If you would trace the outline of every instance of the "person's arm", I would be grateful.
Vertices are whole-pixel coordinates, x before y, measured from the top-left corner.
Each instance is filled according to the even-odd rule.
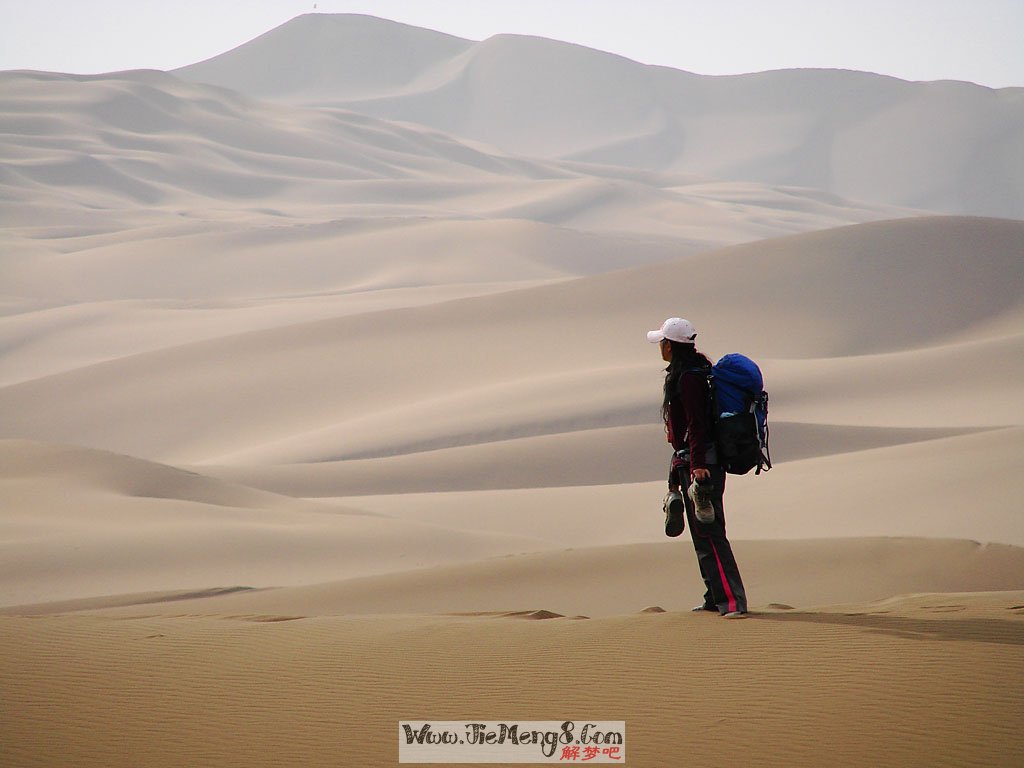
[[[709,441],[710,431],[708,421],[707,392],[707,381],[701,374],[685,374],[680,377],[679,390],[687,421],[687,438],[689,447],[691,476],[695,479],[705,479],[710,476],[706,461],[706,446]]]

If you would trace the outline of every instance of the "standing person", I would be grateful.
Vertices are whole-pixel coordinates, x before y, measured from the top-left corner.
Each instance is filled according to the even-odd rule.
[[[681,534],[687,521],[706,591],[702,603],[692,611],[715,611],[727,618],[741,618],[747,614],[746,594],[730,543],[727,538],[723,502],[725,486],[725,471],[717,462],[710,427],[711,409],[706,375],[713,363],[695,348],[697,331],[687,319],[668,318],[660,329],[648,332],[648,342],[659,344],[663,360],[667,362],[662,409],[668,439],[674,450],[668,478],[669,492],[665,499],[666,534],[673,537]]]

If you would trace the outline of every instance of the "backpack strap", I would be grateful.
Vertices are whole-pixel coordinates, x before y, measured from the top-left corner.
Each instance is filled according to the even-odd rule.
[[[768,401],[769,399],[767,391],[762,391],[757,401],[762,407],[765,415],[764,434],[761,457],[762,461],[759,461],[755,475],[759,475],[763,471],[767,472],[772,469],[772,463],[770,458],[769,435],[768,410]]]

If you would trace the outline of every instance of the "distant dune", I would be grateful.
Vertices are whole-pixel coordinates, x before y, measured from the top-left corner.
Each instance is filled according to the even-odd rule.
[[[30,72],[0,72],[0,108],[4,137],[0,149],[0,220],[5,224],[0,293],[0,383],[14,383],[138,353],[230,334],[393,307],[410,306],[680,258],[723,245],[920,212],[843,200],[812,190],[520,157],[472,145],[430,129],[385,121],[341,110],[302,108],[252,99],[220,88],[189,83],[162,72],[139,71],[85,76]]]
[[[369,115],[418,123],[526,155],[695,174],[721,179],[814,187],[843,196],[942,212],[1024,218],[1024,107],[1020,89],[995,90],[953,81],[914,83],[867,73],[836,70],[789,70],[720,77],[702,76],[663,67],[646,66],[611,54],[541,38],[502,34],[478,43],[367,16],[309,14],[297,18],[229,52],[174,72],[186,79],[224,86],[257,96],[295,103],[339,106]]]

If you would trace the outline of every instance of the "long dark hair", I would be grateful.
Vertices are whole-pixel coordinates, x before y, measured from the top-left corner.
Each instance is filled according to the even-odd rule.
[[[679,378],[684,372],[695,369],[709,369],[713,363],[691,343],[683,343],[670,340],[672,351],[671,361],[665,371],[664,394],[661,412],[666,428],[669,424],[671,414],[670,405],[672,398],[678,390]]]

